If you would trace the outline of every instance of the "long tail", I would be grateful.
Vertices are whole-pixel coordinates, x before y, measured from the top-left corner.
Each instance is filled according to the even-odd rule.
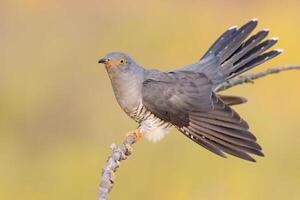
[[[283,49],[276,49],[266,52],[270,48],[278,42],[278,38],[271,38],[267,40],[263,41],[269,33],[269,30],[265,29],[258,32],[247,39],[247,38],[257,25],[258,22],[257,19],[253,19],[238,29],[236,27],[232,27],[222,34],[209,49],[205,55],[201,59],[199,63],[202,61],[206,62],[212,58],[217,62],[217,71],[222,76],[220,81],[224,81],[230,79],[263,63],[273,58],[281,53]],[[209,73],[215,73],[216,70],[208,69],[208,67],[205,67]],[[216,75],[210,74],[214,77]]]

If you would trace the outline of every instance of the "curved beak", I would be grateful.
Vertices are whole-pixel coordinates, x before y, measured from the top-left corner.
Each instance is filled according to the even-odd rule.
[[[104,64],[108,61],[107,60],[106,58],[102,58],[97,62],[100,63]]]

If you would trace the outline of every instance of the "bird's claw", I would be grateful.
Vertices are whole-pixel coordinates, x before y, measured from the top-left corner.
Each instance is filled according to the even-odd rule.
[[[131,131],[126,134],[126,138],[129,136],[133,136],[135,138],[135,142],[137,142],[141,139],[142,135],[139,129],[134,129],[136,130]]]

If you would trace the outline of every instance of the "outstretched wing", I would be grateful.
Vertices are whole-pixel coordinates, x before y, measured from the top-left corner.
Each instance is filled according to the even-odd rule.
[[[256,142],[256,138],[249,130],[248,124],[231,108],[225,102],[233,105],[243,103],[245,99],[229,96],[218,96],[212,90],[212,84],[204,74],[200,73],[184,71],[154,73],[147,77],[143,84],[142,93],[143,105],[151,112],[159,118],[172,124],[189,138],[193,141],[216,154],[225,157],[223,152],[251,161],[255,161],[248,153],[254,154],[262,156],[261,148]]]
[[[212,109],[212,85],[208,78],[202,73],[197,73],[189,71],[182,71],[180,72],[168,72],[154,73],[148,76],[146,80],[144,81],[142,89],[142,97],[144,106],[157,116],[162,119],[168,121],[177,126],[181,126],[189,124],[188,117],[188,113],[192,111],[206,112]]]
[[[177,128],[181,131],[188,137],[195,142],[207,149],[225,158],[224,152],[249,161],[255,161],[248,153],[254,154],[259,156],[263,156],[262,150],[260,146],[256,143],[256,137],[249,131],[249,127],[246,121],[245,121],[232,109],[227,105],[214,93],[212,98],[213,104],[213,109],[206,113],[194,112],[189,112],[189,123],[187,126],[179,127]]]

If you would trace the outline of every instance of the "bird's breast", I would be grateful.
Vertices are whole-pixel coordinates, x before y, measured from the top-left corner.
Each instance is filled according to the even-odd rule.
[[[168,130],[172,125],[169,123],[164,121],[157,117],[143,105],[142,98],[142,91],[143,77],[137,74],[122,74],[122,77],[118,74],[110,74],[111,79],[113,88],[117,101],[121,107],[125,112],[128,115],[138,123],[139,123],[139,127],[144,136],[151,141],[157,141],[163,138],[163,137],[168,131]]]
[[[141,93],[141,84],[139,80],[133,78],[125,77],[119,77],[118,79],[114,79],[112,80],[112,84],[115,96],[117,101],[120,106],[129,116],[133,115],[132,113],[137,109],[140,104],[142,100]]]

